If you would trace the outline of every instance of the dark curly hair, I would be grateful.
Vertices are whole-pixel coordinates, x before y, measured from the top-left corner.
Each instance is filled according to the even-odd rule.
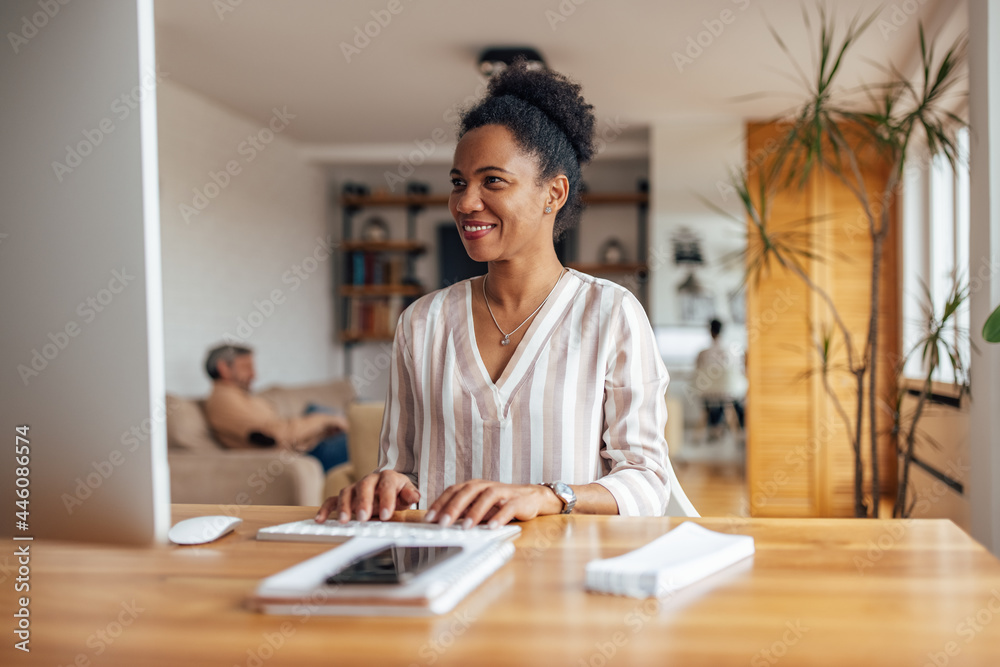
[[[554,239],[558,240],[564,232],[578,222],[584,206],[581,196],[582,180],[581,168],[593,158],[595,119],[592,106],[583,99],[580,85],[561,74],[550,70],[531,70],[520,60],[491,79],[485,98],[462,114],[458,138],[462,138],[468,131],[487,125],[501,125],[511,131],[521,148],[539,162],[539,183],[562,173],[568,178],[569,186],[567,202],[558,212],[554,224]]]

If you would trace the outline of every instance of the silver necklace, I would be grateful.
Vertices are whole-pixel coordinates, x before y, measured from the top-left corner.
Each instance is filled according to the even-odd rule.
[[[509,333],[505,333],[497,321],[492,311],[486,291],[486,281],[488,274],[483,278],[483,295],[489,312],[497,328],[504,337],[501,341],[501,346],[506,346],[510,344],[510,337],[534,316],[544,305],[551,294],[554,290],[566,269],[563,269],[550,291],[536,309],[519,325]]]

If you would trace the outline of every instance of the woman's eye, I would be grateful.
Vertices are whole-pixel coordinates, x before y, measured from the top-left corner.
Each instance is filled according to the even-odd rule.
[[[454,188],[458,188],[463,187],[464,183],[461,179],[455,178],[454,178],[450,180],[453,187]]]
[[[484,179],[486,184],[500,184],[504,183],[503,179],[499,177],[495,176],[488,176]]]

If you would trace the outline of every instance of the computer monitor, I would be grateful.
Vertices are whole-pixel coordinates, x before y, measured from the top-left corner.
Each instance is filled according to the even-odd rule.
[[[0,414],[5,451],[0,469],[0,525],[7,536],[143,544],[165,540],[170,521],[169,488],[163,408],[164,377],[154,57],[152,0],[137,0],[108,11],[104,3],[82,3],[58,8],[70,15],[50,18],[0,57],[0,76],[5,88],[0,135],[0,198],[4,213],[0,229],[0,297],[4,322],[0,329]],[[0,25],[19,26],[40,14],[35,0],[16,0],[0,4]]]

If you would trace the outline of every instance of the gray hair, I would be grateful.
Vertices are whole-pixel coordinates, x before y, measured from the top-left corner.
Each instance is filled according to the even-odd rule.
[[[237,357],[253,353],[252,349],[244,346],[229,344],[225,344],[212,349],[208,354],[205,363],[205,369],[209,376],[214,380],[220,379],[220,375],[218,371],[218,366],[219,362],[225,362],[227,365],[233,362]]]

